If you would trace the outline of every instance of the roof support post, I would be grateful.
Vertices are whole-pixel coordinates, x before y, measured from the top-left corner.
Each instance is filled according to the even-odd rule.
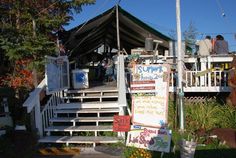
[[[120,53],[120,39],[119,26],[119,16],[118,3],[116,6],[116,23],[117,37],[117,45],[118,53]]]

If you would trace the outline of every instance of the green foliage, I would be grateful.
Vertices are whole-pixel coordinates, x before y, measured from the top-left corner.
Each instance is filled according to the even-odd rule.
[[[186,106],[186,126],[187,128],[192,130],[196,130],[200,129],[209,130],[213,128],[218,124],[219,120],[217,116],[218,116],[219,112],[219,106],[218,106],[213,103],[209,103],[205,104],[189,105]]]
[[[185,106],[186,129],[189,130],[193,131],[202,130],[208,131],[214,128],[236,128],[236,123],[235,125],[236,119],[236,108],[225,105],[221,105],[215,101],[211,102],[207,102],[206,104],[188,105]]]
[[[32,59],[36,63],[32,64],[37,67],[42,64],[43,59],[45,55],[51,55],[56,54],[56,33],[62,26],[67,24],[72,18],[73,13],[80,13],[82,5],[93,4],[96,0],[74,0],[68,1],[62,0],[56,1],[34,0],[26,0],[22,1],[16,0],[10,1],[4,1],[0,2],[0,11],[1,15],[0,28],[0,47],[4,52],[5,56],[10,60],[13,61],[27,58]]]
[[[219,119],[219,125],[217,125],[221,128],[231,128],[236,129],[236,108],[231,106],[224,106],[220,107],[219,111],[220,109],[220,111],[218,115]]]
[[[176,121],[175,117],[176,119],[176,104],[173,102],[175,101],[169,100],[168,109],[168,125],[170,129],[174,129],[175,127]]]

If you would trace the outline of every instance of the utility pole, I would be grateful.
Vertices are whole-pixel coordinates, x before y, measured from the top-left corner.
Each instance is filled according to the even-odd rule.
[[[179,119],[180,131],[184,132],[184,114],[183,103],[183,99],[184,95],[182,81],[183,71],[183,54],[181,53],[182,47],[181,31],[180,16],[180,0],[176,0],[176,15],[177,33],[177,61],[178,79],[178,86],[177,90],[178,98],[178,103]]]

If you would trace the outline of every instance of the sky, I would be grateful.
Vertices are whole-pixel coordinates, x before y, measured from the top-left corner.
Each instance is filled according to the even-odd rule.
[[[198,34],[197,39],[199,40],[204,39],[206,35],[211,35],[209,36],[214,37],[218,34],[223,35],[225,39],[229,44],[229,51],[236,51],[236,0],[180,0],[181,24],[181,31],[183,32],[187,29],[191,22],[197,30]],[[176,29],[176,0],[120,0],[120,6],[125,10],[131,14],[144,22],[153,28],[166,35],[171,36]],[[72,20],[68,26],[65,26],[65,29],[68,30],[81,24],[91,19],[116,5],[119,0],[97,0],[95,4],[82,7],[82,12],[73,16],[75,20]]]

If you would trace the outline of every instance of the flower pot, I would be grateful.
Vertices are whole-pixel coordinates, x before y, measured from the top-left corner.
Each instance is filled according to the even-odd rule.
[[[184,139],[182,139],[179,144],[180,150],[181,158],[194,158],[195,151],[196,149],[197,143],[193,141],[187,141]]]

